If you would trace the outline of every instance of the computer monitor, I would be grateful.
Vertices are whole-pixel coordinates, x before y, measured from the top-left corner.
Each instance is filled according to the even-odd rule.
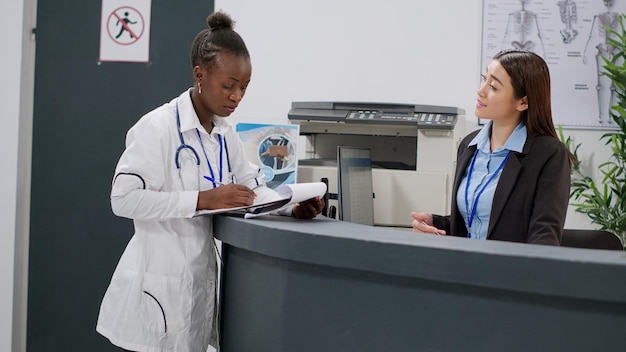
[[[372,174],[371,149],[362,147],[337,146],[338,193],[338,211],[340,220],[367,225],[374,225],[373,187]]]

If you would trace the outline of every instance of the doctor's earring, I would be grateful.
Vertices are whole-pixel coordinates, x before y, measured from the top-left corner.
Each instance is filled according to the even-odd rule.
[[[201,96],[202,92],[201,84],[202,83],[198,82],[198,91]]]

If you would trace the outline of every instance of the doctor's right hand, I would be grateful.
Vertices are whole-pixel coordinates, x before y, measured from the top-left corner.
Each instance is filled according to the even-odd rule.
[[[216,209],[231,208],[252,205],[255,197],[255,193],[252,190],[245,186],[237,184],[229,184],[206,191],[200,191],[198,195],[197,207],[196,210],[209,209],[209,210]]]
[[[431,214],[427,213],[423,213],[412,212],[411,215],[414,220],[412,222],[412,228],[413,232],[417,232],[422,233],[440,235],[446,235],[445,230],[441,230],[435,227],[434,228],[433,218]]]

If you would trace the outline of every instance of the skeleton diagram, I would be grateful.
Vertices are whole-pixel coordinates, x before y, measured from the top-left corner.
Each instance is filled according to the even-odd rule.
[[[502,45],[502,49],[505,49],[509,34],[509,29],[511,28],[514,34],[518,36],[518,39],[510,42],[511,47],[520,50],[537,51],[533,50],[535,44],[533,41],[528,39],[532,35],[532,31],[536,29],[536,35],[541,45],[542,55],[545,53],[536,14],[530,11],[525,11],[525,6],[528,0],[520,0],[521,10],[515,11],[509,14],[506,27]],[[535,27],[532,26],[534,21]]]
[[[595,57],[597,80],[596,87],[598,103],[598,118],[600,123],[606,123],[610,124],[613,122],[609,115],[610,107],[614,105],[616,100],[616,88],[614,83],[607,77],[602,74],[603,64],[601,57],[611,60],[614,57],[616,48],[608,43],[608,39],[612,36],[605,30],[608,27],[614,30],[617,28],[619,14],[610,11],[613,4],[613,0],[604,0],[607,11],[594,16],[589,35],[583,54],[583,63],[586,64],[586,53],[594,33],[594,27],[597,26],[599,41],[595,47],[597,50]],[[608,86],[608,92],[605,90]]]
[[[565,28],[560,30],[561,37],[564,44],[568,44],[572,42],[577,35],[578,31],[572,28],[572,24],[577,22],[576,3],[572,1],[568,0],[558,1],[557,5],[559,8],[561,22],[565,24]]]

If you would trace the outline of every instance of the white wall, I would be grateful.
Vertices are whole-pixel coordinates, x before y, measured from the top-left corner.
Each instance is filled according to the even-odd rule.
[[[215,8],[229,13],[237,23],[235,28],[245,40],[251,53],[253,64],[253,77],[245,99],[230,122],[255,121],[287,123],[287,113],[292,101],[353,101],[410,103],[454,106],[466,109],[466,130],[478,128],[473,114],[479,77],[485,68],[480,67],[482,0],[418,1],[394,0],[376,1],[342,0],[293,1],[289,0],[215,0]],[[578,130],[565,130],[582,144],[580,153],[589,170],[608,157],[608,150],[598,139],[602,132]],[[593,228],[586,216],[569,210],[566,227],[577,228]]]
[[[3,283],[0,287],[0,315],[0,350],[9,351],[11,347],[12,336],[13,288],[13,279],[15,251],[16,188],[18,153],[19,93],[20,82],[21,36],[22,21],[21,6],[12,6],[7,2],[3,2],[0,6],[0,13],[6,14],[5,20],[0,22],[0,33],[4,33],[3,38],[4,54],[0,56],[0,78],[0,95],[3,99],[4,105],[2,122],[3,126],[0,130],[0,165],[6,165],[2,173],[2,182],[0,182],[0,231],[0,279]]]
[[[475,100],[475,93],[481,71],[479,66],[481,22],[481,0],[428,1],[387,0],[383,1],[334,0],[300,1],[278,0],[259,1],[247,0],[217,0],[215,7],[231,14],[237,23],[235,28],[245,39],[252,56],[253,64],[252,83],[246,97],[237,114],[241,119],[271,119],[286,123],[286,114],[293,100],[371,101],[459,106],[472,113]]]
[[[32,100],[34,45],[30,38],[30,30],[34,25],[35,0],[18,0],[0,2],[0,13],[4,14],[0,26],[3,53],[0,58],[0,94],[3,103],[2,124],[0,131],[0,162],[2,169],[0,176],[0,253],[0,323],[0,351],[25,351],[25,331],[28,231],[28,213],[30,197],[30,137],[32,130]]]

